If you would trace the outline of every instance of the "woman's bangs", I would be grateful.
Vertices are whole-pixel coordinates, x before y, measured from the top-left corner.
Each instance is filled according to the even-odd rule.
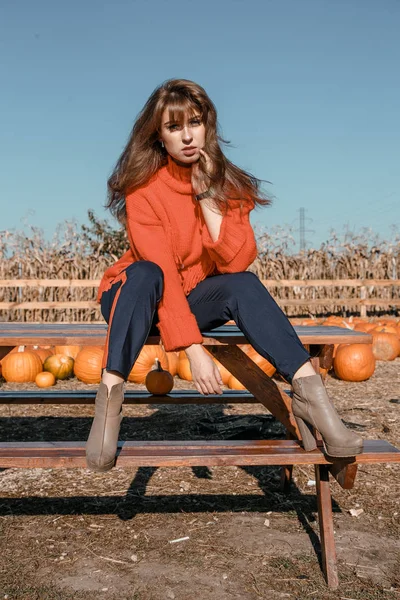
[[[167,107],[168,111],[168,121],[172,123],[183,124],[186,115],[189,119],[199,115],[202,116],[202,110],[195,105],[194,103],[187,100],[184,100],[180,102],[169,103]]]

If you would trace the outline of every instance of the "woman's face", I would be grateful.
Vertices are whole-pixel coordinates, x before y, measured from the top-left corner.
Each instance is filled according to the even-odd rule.
[[[203,149],[205,142],[205,127],[201,120],[200,113],[196,111],[196,114],[191,116],[185,115],[184,120],[181,124],[169,121],[169,111],[167,107],[162,114],[160,139],[164,142],[165,149],[175,160],[184,164],[189,165],[199,160],[200,156],[199,149]]]

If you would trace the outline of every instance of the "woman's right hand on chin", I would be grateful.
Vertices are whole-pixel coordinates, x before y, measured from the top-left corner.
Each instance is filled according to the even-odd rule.
[[[193,344],[193,345],[185,349],[185,351],[188,357],[194,383],[198,391],[204,395],[213,394],[223,394],[222,388],[223,382],[218,368],[211,357],[200,344]]]

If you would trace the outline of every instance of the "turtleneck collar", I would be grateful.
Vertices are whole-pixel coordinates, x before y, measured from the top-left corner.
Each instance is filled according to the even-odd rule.
[[[168,153],[167,158],[167,163],[159,171],[160,176],[171,189],[183,194],[192,194],[193,192],[191,180],[191,173],[192,171],[191,166],[187,167],[181,166],[176,163]]]

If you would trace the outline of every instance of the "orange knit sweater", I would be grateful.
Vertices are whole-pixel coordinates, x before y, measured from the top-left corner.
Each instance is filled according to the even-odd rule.
[[[126,196],[127,227],[130,249],[113,265],[106,270],[100,284],[97,298],[100,303],[102,293],[110,288],[113,283],[123,279],[123,270],[137,260],[149,260],[159,265],[164,275],[164,292],[158,307],[158,327],[164,347],[168,351],[189,346],[194,343],[202,343],[202,336],[186,297],[195,286],[211,274],[240,272],[245,270],[256,259],[257,249],[253,230],[249,221],[249,213],[255,205],[245,203],[241,211],[239,201],[230,201],[228,213],[223,217],[219,237],[214,243],[211,239],[199,204],[194,200],[191,179],[191,170],[177,165],[168,155],[168,163],[159,169],[147,184]]]

